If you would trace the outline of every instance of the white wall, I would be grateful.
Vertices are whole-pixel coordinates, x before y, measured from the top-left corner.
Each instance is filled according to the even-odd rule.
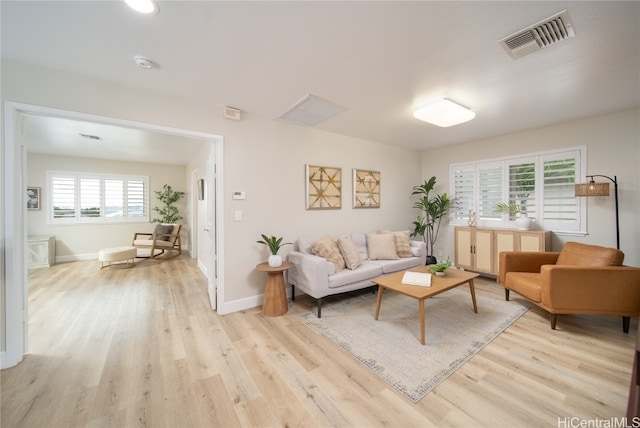
[[[440,186],[438,192],[449,192],[449,165],[453,163],[474,161],[530,153],[550,149],[587,145],[587,173],[618,177],[619,189],[620,231],[621,249],[625,254],[625,265],[640,266],[640,175],[638,167],[640,156],[640,110],[634,109],[617,113],[569,122],[557,125],[429,151],[422,153],[423,180],[436,174]],[[552,246],[554,251],[560,251],[564,242],[573,241],[612,247],[616,247],[615,228],[615,208],[612,183],[609,198],[588,198],[588,235],[584,237],[553,235]],[[447,227],[437,245],[445,255],[453,255],[453,227]],[[580,182],[587,182],[583,176]]]
[[[412,186],[420,181],[420,159],[416,152],[333,134],[313,129],[294,126],[248,114],[239,122],[222,120],[222,106],[198,105],[178,98],[137,90],[94,79],[7,60],[2,61],[2,95],[4,100],[123,119],[224,136],[224,233],[225,287],[224,302],[219,302],[219,307],[226,305],[234,309],[259,304],[256,298],[264,293],[264,275],[255,271],[255,266],[266,259],[268,255],[265,247],[255,243],[261,233],[280,235],[289,241],[304,233],[339,233],[354,230],[367,231],[379,229],[407,229],[415,215],[410,194]],[[343,168],[343,206],[341,210],[323,211],[306,211],[304,203],[304,164],[328,165]],[[381,209],[351,209],[351,168],[380,170],[382,182]],[[246,191],[246,201],[231,200],[231,191]],[[234,221],[235,210],[242,210],[242,221]],[[291,247],[285,247],[281,254],[285,256]]]
[[[27,211],[27,230],[29,236],[52,235],[56,236],[56,256],[59,261],[66,261],[93,256],[102,248],[130,245],[134,232],[151,232],[154,226],[148,222],[131,223],[75,224],[55,225],[47,224],[47,213],[46,206],[49,195],[46,186],[46,174],[47,170],[60,171],[107,173],[126,175],[149,176],[149,185],[150,221],[158,215],[152,208],[160,205],[153,192],[161,190],[164,184],[170,184],[175,191],[184,191],[187,196],[176,204],[185,220],[189,217],[187,202],[190,190],[185,180],[186,170],[185,166],[167,165],[133,162],[123,162],[75,157],[64,157],[30,153],[27,157],[27,185],[41,187],[41,210]],[[189,229],[185,227],[184,235]]]
[[[198,200],[197,194],[191,194],[189,202],[191,209],[191,215],[193,220],[191,222],[191,230],[188,238],[189,242],[189,246],[192,250],[192,257],[197,257],[199,267],[207,274],[207,267],[203,258],[205,257],[207,248],[206,237],[204,230],[206,226],[207,205],[208,201],[206,199],[202,200]],[[186,178],[192,189],[193,185],[192,180],[206,179],[207,165],[209,154],[212,149],[209,145],[204,145],[194,159],[187,165]]]

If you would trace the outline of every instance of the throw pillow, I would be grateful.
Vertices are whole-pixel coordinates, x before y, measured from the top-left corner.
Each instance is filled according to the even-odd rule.
[[[380,230],[376,232],[379,234],[387,234],[392,233],[394,236],[394,240],[395,242],[397,255],[401,258],[413,257],[413,253],[409,244],[410,238],[410,234],[409,230],[392,232],[393,231],[386,231]]]
[[[349,238],[338,238],[337,242],[340,252],[344,259],[346,267],[351,270],[355,269],[362,264],[361,258],[357,248],[353,241]]]
[[[410,245],[409,240],[410,242],[410,234],[409,230],[404,231],[394,232],[394,236],[397,253],[400,258],[407,258],[413,256]]]
[[[367,236],[367,244],[369,259],[372,260],[381,260],[398,259],[398,256],[395,243],[394,234],[390,233],[386,234],[368,233]]]
[[[157,224],[153,232],[155,234],[171,234],[173,230],[174,225],[167,225]],[[169,241],[169,237],[165,236],[161,236],[163,237],[158,237],[157,240]],[[153,241],[153,236],[150,236],[149,239]]]
[[[313,254],[326,259],[334,265],[337,273],[345,267],[345,261],[340,252],[335,239],[329,236],[325,236],[319,240],[312,242],[311,247]]]

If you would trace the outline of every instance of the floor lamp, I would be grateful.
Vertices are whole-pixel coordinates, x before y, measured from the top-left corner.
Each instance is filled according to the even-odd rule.
[[[585,184],[575,184],[575,196],[580,197],[609,196],[609,183],[597,183],[594,181],[594,177],[602,177],[608,179],[614,183],[615,206],[616,226],[616,233],[617,249],[620,249],[619,226],[618,192],[617,176],[613,178],[603,175],[587,175],[589,182]]]

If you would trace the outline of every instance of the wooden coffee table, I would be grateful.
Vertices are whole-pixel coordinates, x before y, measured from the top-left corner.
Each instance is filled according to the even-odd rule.
[[[454,269],[448,269],[445,276],[441,277],[432,274],[431,287],[427,287],[402,284],[402,279],[405,271],[377,278],[372,281],[379,285],[378,295],[375,316],[375,320],[378,320],[382,299],[384,289],[389,289],[413,298],[418,299],[420,319],[420,340],[423,345],[425,344],[425,313],[424,300],[444,292],[465,283],[469,284],[474,313],[478,313],[476,301],[474,284],[473,280],[480,275],[471,272]],[[417,272],[430,273],[427,266],[411,269],[412,272]]]

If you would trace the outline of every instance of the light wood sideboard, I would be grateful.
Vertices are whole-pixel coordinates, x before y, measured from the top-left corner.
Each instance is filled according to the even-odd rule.
[[[460,268],[481,273],[497,276],[499,271],[499,253],[503,251],[530,251],[539,252],[550,251],[551,245],[551,232],[538,230],[527,230],[472,227],[466,227],[456,226],[454,230],[454,239],[455,265]]]

